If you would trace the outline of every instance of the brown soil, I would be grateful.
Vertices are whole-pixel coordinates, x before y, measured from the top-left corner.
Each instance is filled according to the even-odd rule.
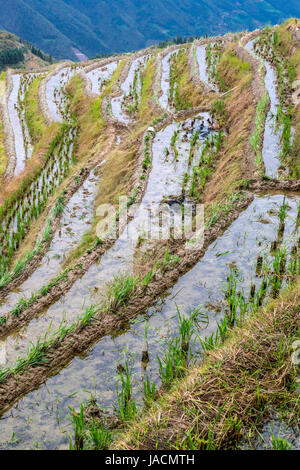
[[[274,179],[270,180],[260,179],[250,179],[248,189],[254,191],[278,191],[282,193],[286,192],[300,192],[300,180],[284,180],[286,181]]]

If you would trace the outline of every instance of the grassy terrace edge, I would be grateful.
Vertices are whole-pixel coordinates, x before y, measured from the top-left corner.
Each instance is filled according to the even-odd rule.
[[[149,449],[180,450],[213,449],[235,449],[242,438],[250,441],[262,422],[270,413],[273,408],[277,408],[287,415],[293,415],[292,422],[299,423],[300,411],[300,398],[296,393],[297,366],[292,364],[292,343],[299,336],[300,322],[300,276],[295,284],[291,286],[277,299],[270,302],[240,326],[233,329],[224,345],[208,353],[201,364],[189,371],[187,377],[174,383],[170,391],[162,395],[143,415],[128,423],[122,433],[111,445],[111,449],[128,450]]]
[[[156,260],[156,269],[153,268],[143,276],[131,276],[115,280],[117,289],[109,288],[106,301],[102,306],[91,305],[75,322],[68,326],[62,326],[55,332],[38,341],[35,345],[31,346],[27,357],[21,359],[11,368],[2,369],[0,377],[0,413],[2,413],[24,394],[37,387],[62,367],[68,364],[73,357],[89,348],[102,337],[108,334],[121,324],[128,321],[141,312],[141,305],[145,308],[151,305],[155,299],[159,295],[178,279],[193,263],[191,256],[187,255],[186,259],[176,256],[176,263],[174,263],[170,252],[167,257],[164,253],[161,259]],[[194,263],[204,254],[209,244],[221,233],[226,229],[239,214],[241,209],[249,204],[252,199],[252,194],[235,201],[239,208],[231,212],[226,205],[226,213],[223,220],[219,220],[217,225],[209,230],[209,238],[205,238],[204,246],[200,252],[196,251],[193,255]],[[119,289],[124,294],[120,298]],[[168,270],[168,277],[164,276]],[[37,366],[40,373],[36,373]]]

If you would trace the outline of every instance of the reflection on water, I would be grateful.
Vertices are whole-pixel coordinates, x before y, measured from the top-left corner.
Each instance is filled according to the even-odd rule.
[[[50,245],[49,249],[37,268],[31,276],[13,292],[10,293],[0,306],[0,314],[2,315],[10,311],[20,298],[28,297],[32,292],[33,288],[36,291],[46,284],[52,278],[58,273],[63,263],[68,252],[78,244],[91,222],[94,213],[93,202],[95,197],[95,193],[99,179],[95,174],[95,169],[80,188],[72,197],[65,207],[59,228],[56,232]]]
[[[217,91],[217,87],[211,81],[209,77],[206,59],[206,49],[207,45],[196,46],[196,55],[198,66],[200,80],[206,85],[212,89],[213,90]]]
[[[148,54],[134,60],[131,65],[127,76],[125,80],[121,85],[122,94],[116,97],[111,100],[111,108],[113,116],[119,121],[127,124],[131,122],[129,115],[125,112],[123,102],[124,98],[128,95],[133,84],[136,71],[145,65],[146,61],[149,57]]]
[[[56,73],[50,77],[46,84],[46,95],[47,105],[51,116],[53,121],[62,122],[64,119],[65,97],[64,93],[64,89],[67,84],[70,80],[78,71],[80,67],[68,66],[63,68]]]
[[[33,447],[33,441],[39,441],[41,446],[48,448],[60,448],[68,445],[68,438],[63,432],[71,428],[68,418],[68,406],[78,408],[81,400],[87,400],[91,391],[102,406],[110,406],[115,400],[115,384],[117,376],[117,366],[122,361],[126,345],[134,372],[136,397],[140,397],[145,373],[159,385],[158,369],[156,355],[161,351],[163,338],[172,336],[176,330],[176,303],[183,313],[199,305],[209,314],[209,325],[203,332],[203,337],[216,330],[217,321],[223,316],[223,303],[224,295],[221,291],[224,286],[231,266],[235,266],[239,271],[242,279],[241,284],[247,294],[251,281],[255,276],[256,260],[257,256],[269,250],[270,243],[277,238],[278,226],[278,210],[283,201],[283,195],[256,196],[252,203],[220,238],[210,246],[202,259],[188,272],[143,315],[122,331],[116,332],[115,337],[105,337],[83,356],[75,358],[68,367],[64,369],[57,375],[51,378],[38,390],[31,393],[5,414],[0,422],[3,426],[0,441],[4,447]],[[290,196],[287,200],[289,206],[284,235],[285,243],[290,245],[295,237],[299,237],[299,231],[295,233],[295,223],[299,198]],[[146,372],[141,364],[141,354],[144,343],[145,320],[149,321],[148,339],[150,360]],[[20,441],[13,444],[8,444],[13,430]],[[212,308],[211,305],[219,305],[218,309]]]
[[[270,98],[270,109],[266,119],[263,143],[262,155],[265,167],[265,175],[272,177],[277,177],[280,164],[279,156],[281,147],[280,144],[280,129],[276,129],[276,122],[277,108],[279,104],[279,100],[276,88],[276,73],[272,66],[265,60],[255,53],[254,48],[254,40],[253,40],[246,44],[245,48],[264,64],[266,70],[266,74],[264,79],[266,88]]]
[[[263,424],[263,428],[260,432],[258,437],[251,442],[251,445],[242,443],[240,447],[244,450],[252,449],[261,450],[279,450],[276,446],[276,442],[274,442],[274,438],[276,440],[280,439],[288,442],[289,446],[291,450],[300,450],[300,436],[299,427],[294,426],[290,426],[287,424],[279,417],[278,418],[274,417],[267,421]]]
[[[117,68],[119,62],[117,60],[116,62],[112,62],[107,65],[103,66],[99,65],[99,67],[92,70],[86,73],[87,77],[90,79],[92,86],[92,92],[95,94],[99,95],[101,94],[101,90],[104,85],[106,82],[112,75]]]
[[[67,418],[69,406],[78,408],[82,400],[86,401],[91,391],[102,406],[111,406],[116,399],[115,390],[118,364],[123,360],[124,351],[127,346],[134,373],[136,398],[140,401],[145,374],[159,386],[160,382],[156,356],[161,352],[163,339],[174,336],[177,330],[176,305],[185,313],[199,305],[209,315],[209,324],[203,331],[203,336],[207,336],[216,330],[217,323],[224,315],[224,294],[222,293],[230,268],[235,267],[240,273],[240,284],[247,296],[252,281],[255,277],[256,257],[269,250],[270,243],[277,239],[278,225],[278,210],[283,200],[283,195],[255,196],[252,203],[231,226],[228,230],[209,247],[202,259],[171,288],[158,299],[155,304],[122,330],[104,338],[83,355],[76,358],[58,374],[48,379],[44,385],[24,398],[0,419],[0,448],[35,448],[36,443],[41,447],[50,449],[68,447],[70,423]],[[131,271],[134,251],[137,239],[127,240],[125,233],[102,258],[98,264],[93,265],[83,277],[77,281],[69,292],[20,333],[18,338],[11,337],[0,348],[0,364],[6,361],[10,363],[19,355],[24,356],[30,341],[34,341],[51,327],[55,330],[65,314],[68,323],[72,322],[82,310],[83,303],[90,304],[100,299],[98,288],[119,272]],[[189,141],[183,128],[175,122],[158,133],[154,139],[152,169],[143,201],[128,229],[139,227],[144,218],[143,209],[153,202],[159,204],[165,197],[180,193],[184,173],[188,167]],[[274,123],[271,114],[266,126],[263,154],[267,172],[277,170],[278,140],[273,127]],[[289,209],[284,232],[284,242],[290,246],[299,235],[295,228],[299,198],[290,196],[287,200]],[[50,88],[50,108],[56,117],[60,115],[56,87],[64,86],[67,74],[56,77]],[[168,109],[169,77],[169,55],[163,60],[162,86],[163,94],[159,102]],[[38,279],[38,272],[44,278],[52,270],[57,272],[61,260],[54,256],[44,260],[48,265],[41,265],[31,279]],[[150,361],[146,370],[141,363],[146,319],[149,323],[148,338]],[[270,70],[266,83],[273,105],[272,110],[276,109],[276,90]],[[113,113],[119,120],[128,119],[121,109],[121,98],[112,100]],[[181,158],[176,159],[169,143],[177,129],[181,130],[176,144]],[[128,78],[121,87],[124,94],[128,92],[134,76],[133,62]],[[65,246],[72,247],[73,235],[66,229],[63,238]],[[52,245],[53,254],[64,255],[60,250],[58,233]],[[67,224],[76,210],[77,198],[70,213],[65,215]],[[28,294],[30,290],[30,282],[21,287],[22,291]],[[76,218],[74,228],[80,231],[83,226]],[[197,60],[203,61],[203,50]],[[93,87],[99,83],[95,75]],[[199,344],[194,351],[200,354]],[[90,183],[86,190],[91,193]],[[84,193],[77,197],[80,202]],[[171,149],[167,155],[165,148]]]
[[[159,103],[164,109],[171,110],[169,103],[170,80],[170,60],[173,55],[178,53],[178,49],[175,50],[170,52],[163,58],[162,63],[162,67],[161,84],[162,94],[159,99]]]
[[[184,174],[188,166],[190,145],[189,140],[195,130],[203,126],[201,132],[200,145],[206,137],[209,131],[207,120],[210,116],[204,112],[198,119],[189,119],[182,124],[174,123],[156,134],[153,144],[153,156],[152,167],[149,177],[146,191],[141,204],[137,210],[134,217],[112,248],[105,253],[98,264],[93,264],[83,276],[75,282],[71,289],[54,304],[47,309],[42,315],[34,319],[16,335],[9,336],[6,341],[6,352],[7,364],[12,364],[17,357],[26,355],[27,350],[31,342],[36,342],[37,338],[43,337],[46,333],[57,329],[63,320],[65,324],[71,324],[81,313],[83,307],[100,301],[104,292],[105,285],[118,273],[132,272],[134,250],[140,233],[144,233],[144,228],[147,223],[149,209],[157,208],[166,196],[180,194]],[[165,148],[169,146],[175,131],[178,132],[177,139],[177,146],[180,158],[175,159],[171,149],[166,158]],[[159,223],[159,218],[150,226],[153,233],[159,229],[154,223]],[[26,283],[26,289],[33,285],[30,280]]]
[[[24,96],[30,82],[37,74],[11,74],[12,86],[12,90],[8,99],[8,109],[9,117],[13,131],[14,137],[14,143],[16,159],[16,164],[14,172],[15,176],[19,175],[24,169],[27,158],[30,158],[32,154],[33,148],[30,141],[30,137],[25,119],[25,116],[19,101],[24,99]],[[24,136],[27,140],[25,145]]]

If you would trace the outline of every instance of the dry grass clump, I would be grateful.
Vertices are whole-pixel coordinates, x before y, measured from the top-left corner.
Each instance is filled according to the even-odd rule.
[[[297,423],[300,413],[299,400],[293,392],[295,384],[295,368],[291,361],[291,344],[299,332],[300,322],[300,279],[297,284],[246,322],[243,327],[236,328],[225,344],[219,349],[211,352],[202,365],[193,369],[184,381],[175,383],[173,389],[152,406],[145,416],[130,424],[124,436],[113,444],[113,449],[229,449],[236,448],[238,440],[242,437],[247,437],[250,428],[254,429],[259,427],[270,406],[289,406],[293,408],[291,415]]]
[[[183,48],[171,58],[171,82],[173,78],[175,86],[174,95],[174,102],[176,110],[186,109],[206,104],[209,100],[208,95],[204,93],[202,88],[196,87],[190,74],[190,70],[188,56],[189,51],[188,48]]]
[[[137,124],[138,128],[149,125],[153,120],[158,117],[157,113],[152,105],[153,103],[153,85],[155,73],[156,72],[155,65],[155,56],[151,57],[143,71],[143,81],[142,85],[140,103],[138,111]]]
[[[81,158],[87,159],[94,156],[99,152],[107,137],[105,130],[107,126],[101,115],[101,97],[93,98],[86,96],[84,89],[84,84],[82,79],[79,75],[75,75],[70,81],[66,88],[66,90],[70,97],[70,108],[71,114],[75,116],[78,123],[78,136],[76,152],[76,156],[79,161]]]
[[[251,82],[252,77],[252,73],[250,63],[238,57],[234,50],[234,45],[229,45],[225,51],[222,55],[220,61],[218,65],[218,75],[220,74],[224,81],[228,89],[229,89],[237,85],[241,88],[247,88]]]
[[[249,139],[252,131],[251,127],[255,116],[255,106],[253,94],[251,86],[252,72],[248,63],[237,57],[232,48],[233,47],[229,47],[222,56],[218,69],[218,74],[226,84],[228,90],[238,86],[233,91],[223,98],[225,111],[224,125],[228,132],[218,159],[217,167],[205,192],[205,199],[207,203],[220,200],[229,192],[234,191],[239,184],[241,179],[248,176],[254,163],[247,162],[247,157],[249,157]]]

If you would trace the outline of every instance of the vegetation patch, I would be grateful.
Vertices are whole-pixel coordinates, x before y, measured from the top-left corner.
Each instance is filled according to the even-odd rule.
[[[48,126],[47,125],[39,104],[39,89],[41,81],[45,79],[45,75],[40,75],[32,81],[32,82],[29,86],[24,98],[25,117],[31,139],[32,143],[36,145],[40,142],[42,138],[45,134]]]
[[[300,49],[296,37],[299,20],[295,19],[291,19],[281,26],[274,29],[267,27],[261,32],[259,39],[255,45],[259,52],[265,59],[270,61],[275,68],[277,73],[277,88],[280,104],[277,111],[276,122],[281,134],[281,152],[280,156],[282,164],[289,168],[290,177],[299,179],[300,169],[299,157],[300,139],[300,106],[298,100],[293,98],[294,91],[296,90],[295,85],[300,77]],[[294,127],[295,134],[292,138],[292,127]]]
[[[152,405],[145,415],[130,422],[127,432],[122,429],[122,436],[112,444],[111,449],[162,449],[167,450],[236,449],[242,437],[251,441],[255,431],[259,430],[264,416],[268,416],[273,407],[286,408],[286,417],[295,423],[299,422],[299,398],[295,393],[297,372],[291,360],[291,345],[299,331],[299,281],[277,300],[262,308],[241,326],[231,331],[224,345],[208,352],[207,357],[201,365],[192,369],[184,380],[175,382],[169,393],[164,394],[158,401]]]
[[[2,115],[0,118],[0,182],[6,169],[7,162],[6,145],[6,137],[4,131],[2,119]],[[0,77],[0,99],[2,100],[3,96],[5,92],[6,84],[6,79],[5,72],[1,72]]]
[[[179,51],[171,56],[170,63],[170,88],[169,95],[170,103],[175,107],[176,111],[182,110],[190,108],[195,108],[201,105],[203,105],[206,99],[202,89],[195,87],[189,72],[189,63],[188,58],[189,50],[187,47],[179,49]]]
[[[211,108],[212,115],[217,121],[224,133],[222,140],[222,144],[216,156],[216,167],[207,186],[204,194],[205,202],[209,204],[212,202],[215,204],[225,199],[233,197],[233,193],[239,188],[241,180],[252,175],[253,162],[251,160],[249,141],[250,136],[255,113],[255,106],[253,102],[252,82],[253,74],[250,65],[237,55],[233,48],[235,46],[229,46],[223,53],[217,68],[217,73],[222,82],[225,89],[230,92],[216,100],[212,103]]]

